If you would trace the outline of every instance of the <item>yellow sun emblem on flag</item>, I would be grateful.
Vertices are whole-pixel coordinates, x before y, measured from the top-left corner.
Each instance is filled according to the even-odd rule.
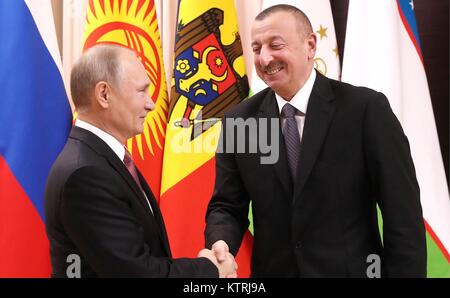
[[[135,138],[142,160],[144,158],[143,147],[144,141],[151,154],[155,156],[155,150],[162,150],[164,140],[168,109],[168,98],[163,63],[156,11],[153,0],[112,0],[98,1],[90,0],[88,6],[86,20],[84,51],[96,44],[105,43],[121,45],[135,51],[143,64],[150,79],[149,93],[155,104],[155,109],[147,115],[143,133],[128,141],[128,147],[131,151]]]
[[[219,57],[218,56],[215,60],[215,62],[216,66],[220,66],[218,67],[222,66],[223,62],[221,58]]]

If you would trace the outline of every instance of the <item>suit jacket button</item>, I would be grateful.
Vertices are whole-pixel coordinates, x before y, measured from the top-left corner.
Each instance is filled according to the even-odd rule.
[[[295,246],[296,249],[300,249],[301,245],[301,242],[299,241],[298,240]]]

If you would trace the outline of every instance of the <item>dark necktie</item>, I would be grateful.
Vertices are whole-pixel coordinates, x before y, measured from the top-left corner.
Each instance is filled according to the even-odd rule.
[[[127,149],[126,151],[125,149],[125,154],[123,162],[132,176],[136,183],[143,192],[143,189],[140,183],[136,167],[130,154]]]
[[[292,177],[295,182],[297,172],[297,167],[299,158],[300,150],[300,140],[298,128],[295,116],[297,109],[287,102],[283,107],[281,113],[282,117],[285,119],[284,136],[289,166]]]
[[[128,170],[138,186],[140,188],[146,199],[151,211],[153,212],[152,208],[145,192],[143,189],[139,179],[136,167],[130,154],[128,150],[125,147],[125,154],[124,159],[123,161]]]

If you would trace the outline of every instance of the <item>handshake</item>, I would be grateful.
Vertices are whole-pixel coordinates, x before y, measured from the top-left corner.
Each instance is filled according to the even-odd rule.
[[[214,243],[211,250],[207,249],[203,249],[199,252],[198,257],[204,257],[209,259],[218,269],[220,278],[237,278],[237,271],[238,267],[233,256],[229,251],[229,248],[225,241],[220,240]]]

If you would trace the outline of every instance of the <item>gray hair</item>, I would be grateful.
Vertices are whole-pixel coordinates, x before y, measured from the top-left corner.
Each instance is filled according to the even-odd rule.
[[[256,21],[261,21],[273,14],[277,12],[288,12],[292,14],[295,18],[297,22],[298,26],[298,31],[306,36],[313,32],[311,23],[309,19],[303,11],[294,6],[286,4],[279,4],[277,5],[271,6],[260,12],[255,18]]]
[[[90,100],[95,87],[98,82],[104,81],[114,85],[120,81],[121,67],[119,56],[127,50],[127,49],[121,46],[109,44],[98,44],[84,52],[74,65],[71,72],[70,85],[72,99],[76,108],[79,110],[89,105]]]

